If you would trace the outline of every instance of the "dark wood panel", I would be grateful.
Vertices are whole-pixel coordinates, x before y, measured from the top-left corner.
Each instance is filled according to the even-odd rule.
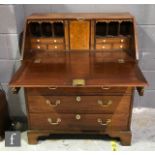
[[[47,113],[37,114],[31,113],[29,114],[30,120],[30,129],[45,130],[51,129],[52,130],[68,130],[72,129],[72,131],[77,130],[83,131],[84,130],[92,131],[95,130],[127,130],[128,116],[127,114],[116,114],[112,115],[108,114],[59,114]]]
[[[130,106],[131,96],[28,96],[28,101],[29,111],[32,112],[46,112],[65,113],[111,113],[123,113],[128,114],[129,112]]]

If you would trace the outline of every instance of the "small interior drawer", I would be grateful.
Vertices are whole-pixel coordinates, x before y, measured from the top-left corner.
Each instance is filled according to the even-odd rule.
[[[52,38],[51,41],[51,43],[64,43],[64,39],[62,38]]]
[[[127,130],[128,128],[128,119],[129,115],[127,114],[116,114],[112,115],[108,114],[77,114],[79,113],[73,114],[69,114],[49,113],[44,113],[38,114],[34,113],[30,113],[29,115],[30,121],[30,129],[43,130],[66,130],[71,131],[69,130],[75,131],[88,130],[86,131],[92,130],[90,131],[99,130]]]
[[[129,38],[122,37],[118,38],[120,37],[114,38],[106,38],[108,37],[104,38],[105,37],[101,38],[96,38],[96,42],[97,44],[100,43],[128,43],[129,42]]]
[[[125,49],[129,48],[128,45],[129,44],[121,43],[117,43],[113,44],[113,49]]]
[[[43,49],[47,49],[47,45],[43,44],[32,44],[31,47],[33,49],[39,49],[37,50]]]
[[[50,44],[49,46],[48,44],[48,49],[51,50],[64,50],[64,44]]]
[[[43,43],[47,44],[56,43],[64,43],[64,39],[62,38],[32,38],[31,41],[31,43]]]
[[[96,44],[96,49],[99,50],[110,50],[112,48],[112,44],[109,44],[106,43],[102,44]]]

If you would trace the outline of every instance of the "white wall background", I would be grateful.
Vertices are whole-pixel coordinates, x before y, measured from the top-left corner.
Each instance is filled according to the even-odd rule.
[[[19,41],[19,35],[23,28],[25,17],[35,12],[40,12],[44,13],[53,12],[129,12],[136,16],[139,41],[140,62],[140,66],[147,79],[149,82],[149,87],[146,89],[144,97],[139,97],[136,92],[134,103],[134,106],[139,107],[144,107],[155,108],[155,15],[154,17],[155,11],[155,5],[95,5],[66,5],[68,4],[55,5],[49,4],[51,5],[0,5],[0,22],[1,20],[0,27],[0,82],[2,83],[3,87],[6,91],[9,103],[9,108],[11,116],[26,116],[26,111],[23,94],[23,90],[17,95],[13,95],[10,91],[8,87],[8,83],[12,75],[18,67],[20,63],[20,53],[18,39]]]

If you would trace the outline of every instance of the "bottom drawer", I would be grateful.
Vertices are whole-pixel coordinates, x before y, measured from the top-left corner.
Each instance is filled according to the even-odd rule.
[[[31,113],[29,116],[30,129],[39,130],[65,130],[72,131],[74,130],[81,131],[88,130],[86,131],[103,130],[127,130],[128,126],[128,115],[126,114],[112,114],[114,115],[108,114],[57,114],[53,113],[41,114],[37,114]]]

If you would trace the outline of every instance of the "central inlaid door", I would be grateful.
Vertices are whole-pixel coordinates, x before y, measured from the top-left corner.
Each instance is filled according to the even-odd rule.
[[[90,44],[90,21],[80,20],[72,20],[74,21],[70,21],[69,28],[70,44],[70,50],[89,50]]]

